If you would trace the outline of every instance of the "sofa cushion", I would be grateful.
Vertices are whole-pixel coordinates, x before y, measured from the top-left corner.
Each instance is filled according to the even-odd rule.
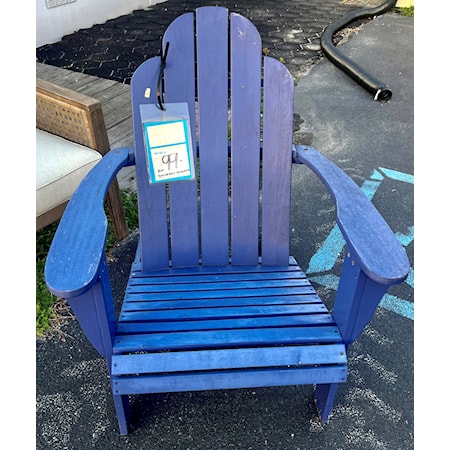
[[[101,154],[96,151],[89,148],[72,142],[41,130],[36,129],[36,215],[37,217],[70,199],[76,189],[81,181],[95,164],[101,159]]]

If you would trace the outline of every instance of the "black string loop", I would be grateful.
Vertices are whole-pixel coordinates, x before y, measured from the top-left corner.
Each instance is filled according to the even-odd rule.
[[[163,83],[164,70],[165,70],[166,65],[166,61],[169,48],[169,42],[167,42],[165,48],[161,57],[160,71],[159,74],[157,86],[157,97],[159,108],[164,111],[166,110],[164,106],[165,101],[162,83]]]

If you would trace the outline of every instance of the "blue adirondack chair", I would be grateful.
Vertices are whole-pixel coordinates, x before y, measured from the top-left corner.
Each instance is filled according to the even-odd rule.
[[[53,241],[46,264],[46,280],[51,293],[67,299],[90,342],[106,359],[121,434],[128,434],[129,394],[309,384],[315,385],[317,409],[323,422],[328,420],[338,385],[347,379],[347,348],[362,332],[389,286],[404,281],[410,268],[405,252],[386,223],[357,185],[335,165],[311,147],[293,145],[293,81],[286,67],[274,58],[262,57],[261,39],[255,27],[245,18],[222,7],[203,7],[179,17],[168,27],[163,39],[164,56],[149,59],[136,70],[131,83],[135,147],[111,150],[83,181],[66,210]],[[292,163],[304,164],[319,176],[336,201],[337,222],[347,242],[345,260],[332,314],[327,309],[289,251],[290,182]],[[136,164],[140,233],[140,240],[120,313],[116,319],[104,249],[108,225],[103,208],[108,186],[122,166]],[[143,111],[160,103],[163,109],[173,104],[188,104],[192,144],[199,169],[195,180],[150,183],[147,146],[143,130]],[[229,106],[231,110],[231,145],[228,136]]]

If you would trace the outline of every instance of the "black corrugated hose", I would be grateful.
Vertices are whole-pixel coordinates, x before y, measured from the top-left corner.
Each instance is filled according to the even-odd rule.
[[[330,24],[324,31],[321,38],[321,47],[323,52],[330,60],[334,64],[357,82],[374,96],[374,100],[387,101],[392,97],[392,91],[382,83],[368,74],[356,64],[338,50],[332,41],[333,35],[338,31],[355,21],[379,15],[393,8],[398,0],[389,0],[379,6],[371,8],[362,8],[352,11],[336,21]]]

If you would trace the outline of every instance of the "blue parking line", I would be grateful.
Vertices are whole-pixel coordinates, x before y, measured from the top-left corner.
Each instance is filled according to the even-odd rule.
[[[389,294],[385,294],[380,302],[379,306],[383,308],[391,311],[409,319],[414,321],[414,303],[405,300]]]
[[[409,245],[414,239],[414,226],[410,226],[412,227],[408,227],[409,232],[406,234],[398,233],[400,232],[395,233],[401,244],[405,247]]]
[[[332,274],[323,274],[325,272],[332,270],[345,245],[345,240],[337,225],[335,225],[328,235],[320,249],[310,259],[306,275],[321,274],[310,277],[311,281],[332,289],[337,290],[339,278]],[[371,200],[386,177],[395,180],[412,184],[414,183],[414,176],[386,168],[381,168],[374,170],[369,180],[365,180],[361,188],[366,196]],[[413,303],[390,294],[385,294],[380,302],[379,306],[409,319],[414,320],[414,303]],[[397,232],[396,236],[404,247],[408,246],[414,239],[414,226],[410,226],[406,234]],[[414,269],[411,268],[405,283],[414,288]]]
[[[327,271],[332,269],[339,255],[342,251],[345,245],[345,240],[340,231],[338,225],[335,225],[327,237],[323,245],[311,259],[308,268],[306,272],[307,274]],[[383,178],[379,172],[375,171],[371,178],[373,178],[379,175],[382,179],[374,180],[366,180],[361,187],[365,195],[371,200],[375,194]]]
[[[414,303],[413,303],[390,294],[385,294],[381,300],[379,306],[385,309],[393,312],[414,321]],[[337,290],[339,281],[339,277],[335,275],[331,274],[325,274],[327,275],[322,275],[310,277],[310,281],[314,282],[322,286],[333,289],[333,290]],[[412,282],[412,288],[414,283]],[[413,269],[410,270],[413,272]]]
[[[414,288],[414,268],[410,268],[410,271],[406,280],[404,281],[413,288]]]
[[[307,274],[324,272],[332,269],[345,244],[345,240],[337,225],[335,225],[327,237],[322,246],[310,259],[309,266],[306,272]]]
[[[412,184],[414,184],[414,176],[410,174],[408,174],[385,168],[379,168],[387,177],[395,180],[404,182]]]

